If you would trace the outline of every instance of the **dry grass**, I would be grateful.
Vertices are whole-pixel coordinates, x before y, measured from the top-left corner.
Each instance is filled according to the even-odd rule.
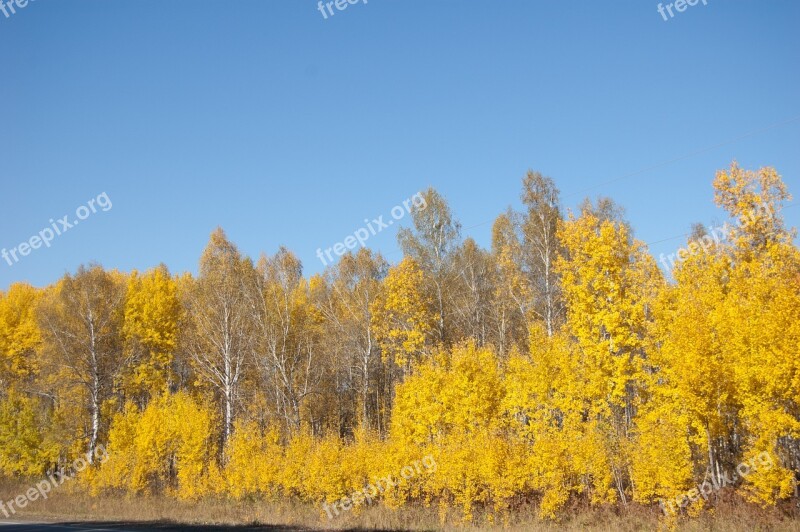
[[[34,501],[13,516],[15,520],[66,521],[166,522],[192,525],[278,525],[310,530],[470,530],[559,531],[584,530],[632,532],[659,529],[658,510],[636,507],[624,511],[574,508],[570,513],[571,517],[559,523],[543,522],[535,518],[535,508],[522,506],[505,526],[491,525],[480,517],[474,525],[462,525],[454,513],[448,520],[450,524],[440,525],[437,509],[409,508],[393,511],[377,505],[359,513],[351,512],[329,520],[319,507],[289,502],[236,502],[214,498],[197,502],[179,502],[165,497],[129,496],[114,497],[110,496],[93,497],[64,485],[53,492],[48,499]],[[743,504],[726,504],[695,519],[681,521],[678,529],[688,531],[800,531],[800,512],[792,506],[766,510]],[[0,500],[7,501],[26,491],[33,483],[0,482]]]

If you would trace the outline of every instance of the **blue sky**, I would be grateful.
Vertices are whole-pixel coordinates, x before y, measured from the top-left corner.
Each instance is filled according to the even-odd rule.
[[[36,0],[6,19],[0,12],[0,176],[3,185],[0,247],[12,248],[105,191],[113,204],[12,265],[0,261],[0,288],[22,279],[40,287],[92,260],[122,270],[145,269],[164,261],[173,272],[193,271],[210,233],[219,224],[246,254],[274,253],[282,244],[299,254],[309,275],[323,269],[314,252],[332,245],[428,185],[444,194],[468,235],[488,247],[492,220],[510,205],[519,205],[520,179],[529,167],[554,177],[563,194],[565,207],[574,207],[586,195],[608,195],[624,205],[637,237],[652,244],[652,253],[674,252],[684,239],[663,240],[687,232],[692,222],[715,223],[724,218],[712,201],[712,176],[735,158],[745,167],[775,166],[796,195],[800,192],[800,3],[793,0],[707,0],[664,22],[654,1],[570,1],[374,0],[353,5],[325,20],[311,0]],[[371,238],[367,245],[398,261],[395,226]],[[789,207],[785,216],[792,225],[800,223],[800,209]]]

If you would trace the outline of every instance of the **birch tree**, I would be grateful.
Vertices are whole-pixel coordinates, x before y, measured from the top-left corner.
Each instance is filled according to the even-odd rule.
[[[326,276],[322,297],[318,298],[317,306],[326,318],[326,333],[340,339],[335,345],[337,354],[341,353],[342,367],[355,389],[359,424],[367,428],[378,426],[377,416],[379,405],[376,398],[380,358],[380,348],[371,327],[373,305],[382,290],[381,282],[388,270],[388,265],[381,255],[362,247],[356,254],[347,253]]]
[[[260,372],[262,384],[277,412],[290,432],[299,431],[303,420],[303,409],[308,398],[318,391],[323,375],[323,368],[318,358],[319,326],[321,319],[311,303],[308,283],[302,276],[302,265],[298,258],[282,247],[274,257],[263,257],[259,260],[250,290],[250,306],[255,325],[256,343],[254,360]]]
[[[246,291],[248,275],[253,270],[250,260],[242,257],[235,245],[229,241],[221,228],[211,234],[210,240],[201,257],[199,276],[186,294],[186,307],[189,327],[185,340],[185,347],[199,377],[217,393],[223,415],[223,437],[226,442],[231,434],[239,395],[239,390],[247,356],[252,352],[252,323],[247,304]]]
[[[438,323],[435,331],[439,342],[446,344],[451,340],[448,336],[452,312],[450,311],[447,290],[454,277],[453,271],[453,260],[459,244],[461,235],[461,224],[454,218],[446,201],[435,189],[430,188],[422,193],[423,202],[419,206],[415,204],[411,211],[414,229],[402,228],[398,234],[398,241],[405,256],[412,258],[425,274],[423,287],[434,302]]]
[[[100,435],[106,421],[103,416],[103,402],[112,395],[114,383],[125,365],[121,338],[122,332],[124,301],[126,289],[124,280],[120,274],[106,272],[98,265],[87,267],[80,267],[75,275],[66,275],[44,299],[40,307],[39,320],[44,342],[43,350],[59,376],[57,387],[78,387],[83,390],[89,417],[88,440],[88,456],[93,459]]]
[[[559,204],[559,192],[552,180],[537,172],[529,171],[523,181],[522,200],[527,209],[521,222],[522,246],[521,245],[523,270],[528,282],[532,299],[530,303],[532,312],[544,322],[548,336],[552,336],[556,329],[564,321],[564,306],[559,277],[556,271],[555,264],[561,248],[557,233],[559,223],[562,219]]]

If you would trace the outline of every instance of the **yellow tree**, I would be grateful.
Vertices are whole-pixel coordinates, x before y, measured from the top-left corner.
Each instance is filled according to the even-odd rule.
[[[443,350],[415,367],[413,374],[397,387],[396,403],[393,409],[391,435],[406,463],[431,453],[437,464],[436,475],[415,482],[424,482],[427,491],[445,503],[454,503],[461,507],[466,520],[471,520],[475,504],[499,503],[511,494],[503,488],[503,479],[508,478],[510,466],[515,462],[514,454],[499,433],[500,407],[505,392],[498,358],[491,348],[476,346],[473,340],[447,350]],[[401,494],[407,495],[414,490],[404,490]]]
[[[235,245],[228,240],[224,232],[219,228],[212,233],[208,244],[201,257],[199,276],[186,292],[185,297],[186,312],[189,317],[184,338],[186,350],[202,383],[210,387],[217,394],[223,413],[223,437],[226,441],[231,433],[239,398],[240,387],[247,358],[252,352],[253,335],[252,317],[247,304],[247,286],[252,270],[251,260],[242,257]]]
[[[38,367],[36,356],[36,351],[41,342],[41,336],[36,320],[35,311],[40,295],[31,285],[21,284],[12,284],[6,293],[0,292],[0,390],[5,391],[11,388],[17,388],[27,382],[36,374]]]
[[[676,283],[663,292],[657,307],[657,336],[660,348],[650,350],[650,366],[656,369],[650,381],[651,396],[637,423],[637,442],[633,471],[636,499],[642,503],[658,498],[672,499],[690,488],[694,476],[693,462],[701,467],[707,480],[715,487],[720,486],[723,471],[736,465],[734,429],[739,424],[736,386],[733,377],[733,361],[725,357],[722,347],[727,338],[722,334],[723,312],[730,274],[730,261],[723,246],[714,243],[710,236],[697,232],[689,242],[695,243],[698,238],[706,238],[702,248],[698,245],[672,272]]]
[[[320,353],[320,334],[322,317],[312,303],[310,282],[302,278],[302,264],[295,254],[282,247],[274,256],[260,258],[248,290],[248,294],[254,327],[254,361],[260,372],[260,383],[277,415],[284,423],[287,430],[292,433],[300,430],[304,420],[309,420],[308,403],[319,390],[325,368]]]
[[[41,297],[40,293],[30,285],[20,283],[12,285],[5,293],[0,292],[0,471],[8,475],[26,475],[41,474],[46,466],[54,461],[58,451],[50,431],[47,403],[41,399],[47,396],[40,391],[38,382],[40,365],[38,350],[42,341],[36,318],[36,307]]]
[[[219,438],[216,429],[219,425],[212,407],[192,398],[184,392],[166,394],[155,398],[141,411],[132,403],[128,403],[126,409],[115,416],[109,432],[108,457],[95,480],[95,489],[123,489],[132,493],[166,493],[184,499],[192,499],[219,492],[223,486],[222,479],[216,464],[217,447]]]
[[[506,394],[502,403],[503,421],[508,428],[510,440],[522,446],[521,461],[511,478],[516,478],[516,491],[534,491],[541,494],[539,513],[542,518],[555,518],[558,512],[569,500],[571,496],[583,493],[590,495],[593,501],[605,502],[607,498],[607,487],[610,481],[610,459],[604,454],[605,446],[596,420],[587,419],[587,398],[584,392],[588,365],[584,363],[580,349],[565,331],[559,331],[550,337],[543,321],[531,325],[529,353],[514,352],[509,359],[505,379]]]
[[[594,434],[602,434],[602,452],[611,465],[617,495],[625,503],[628,480],[630,431],[642,395],[641,384],[646,364],[646,352],[652,320],[654,298],[663,281],[660,271],[642,243],[632,238],[629,227],[614,214],[616,210],[610,201],[600,201],[597,207],[585,202],[578,217],[572,215],[562,224],[558,235],[565,248],[557,263],[557,272],[561,275],[563,292],[567,307],[567,330],[576,339],[580,352],[581,376],[583,380],[584,415]],[[599,498],[611,498],[611,486],[607,486],[608,491]]]
[[[177,347],[182,309],[179,298],[177,285],[164,264],[142,275],[134,271],[131,275],[128,285],[123,332],[126,352],[131,361],[125,376],[124,389],[143,407],[151,397],[168,392],[175,379],[172,366],[174,353]]]
[[[59,450],[58,442],[51,436],[50,418],[43,402],[34,397],[25,396],[12,389],[6,397],[0,400],[0,473],[10,476],[18,475],[25,476],[41,475],[56,461]]]
[[[415,260],[408,257],[390,269],[384,281],[384,289],[379,298],[375,301],[372,316],[372,326],[382,350],[383,357],[392,365],[396,365],[401,368],[403,375],[408,375],[415,363],[420,361],[431,343],[431,336],[439,319],[438,315],[432,310],[433,302],[423,290],[425,283],[425,277]]]
[[[104,402],[111,399],[115,383],[125,365],[122,342],[123,311],[126,286],[124,277],[116,272],[106,272],[98,264],[88,268],[81,266],[75,275],[66,275],[43,299],[39,307],[38,318],[43,336],[45,358],[50,366],[50,373],[55,377],[53,382],[61,401],[66,401],[78,394],[84,410],[89,412],[88,427],[84,429],[90,458],[94,457],[101,431],[105,429]]]
[[[782,459],[772,468],[760,468],[748,475],[749,495],[757,501],[770,504],[791,494],[795,486],[794,476],[800,472],[800,388],[800,362],[797,356],[797,347],[800,343],[800,253],[792,243],[796,231],[786,229],[780,213],[782,202],[791,199],[786,186],[773,167],[748,172],[733,162],[729,170],[718,172],[715,182],[715,200],[737,222],[731,236],[731,258],[733,263],[720,334],[725,340],[721,347],[722,356],[730,362],[742,409],[741,433],[736,438],[743,443],[741,460],[748,461],[764,452]]]

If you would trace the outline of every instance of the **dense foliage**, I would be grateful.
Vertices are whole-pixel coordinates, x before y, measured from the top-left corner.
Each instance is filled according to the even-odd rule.
[[[128,274],[87,265],[43,290],[19,283],[0,294],[0,474],[32,477],[54,471],[102,443],[110,459],[86,472],[85,481],[93,492],[161,493],[186,500],[214,494],[240,499],[290,497],[317,503],[334,501],[431,454],[438,467],[398,483],[381,496],[391,508],[414,501],[460,511],[467,520],[479,509],[499,521],[523,501],[536,503],[543,518],[557,518],[571,500],[592,504],[652,504],[681,497],[706,480],[717,486],[740,464],[768,452],[771,468],[759,467],[726,488],[765,506],[796,495],[800,456],[800,254],[779,213],[790,194],[773,168],[747,171],[734,164],[714,180],[715,199],[735,224],[727,239],[714,238],[697,228],[672,272],[662,272],[611,200],[585,201],[576,212],[563,215],[552,180],[531,171],[523,181],[523,212],[506,212],[495,221],[491,251],[465,238],[444,199],[434,190],[425,191],[425,207],[415,207],[412,227],[399,232],[404,258],[394,266],[366,248],[347,254],[322,274],[305,279],[298,257],[286,249],[253,262],[218,229],[201,257],[199,275],[171,275],[165,267]],[[684,512],[693,513],[714,502],[714,495],[684,499]]]

